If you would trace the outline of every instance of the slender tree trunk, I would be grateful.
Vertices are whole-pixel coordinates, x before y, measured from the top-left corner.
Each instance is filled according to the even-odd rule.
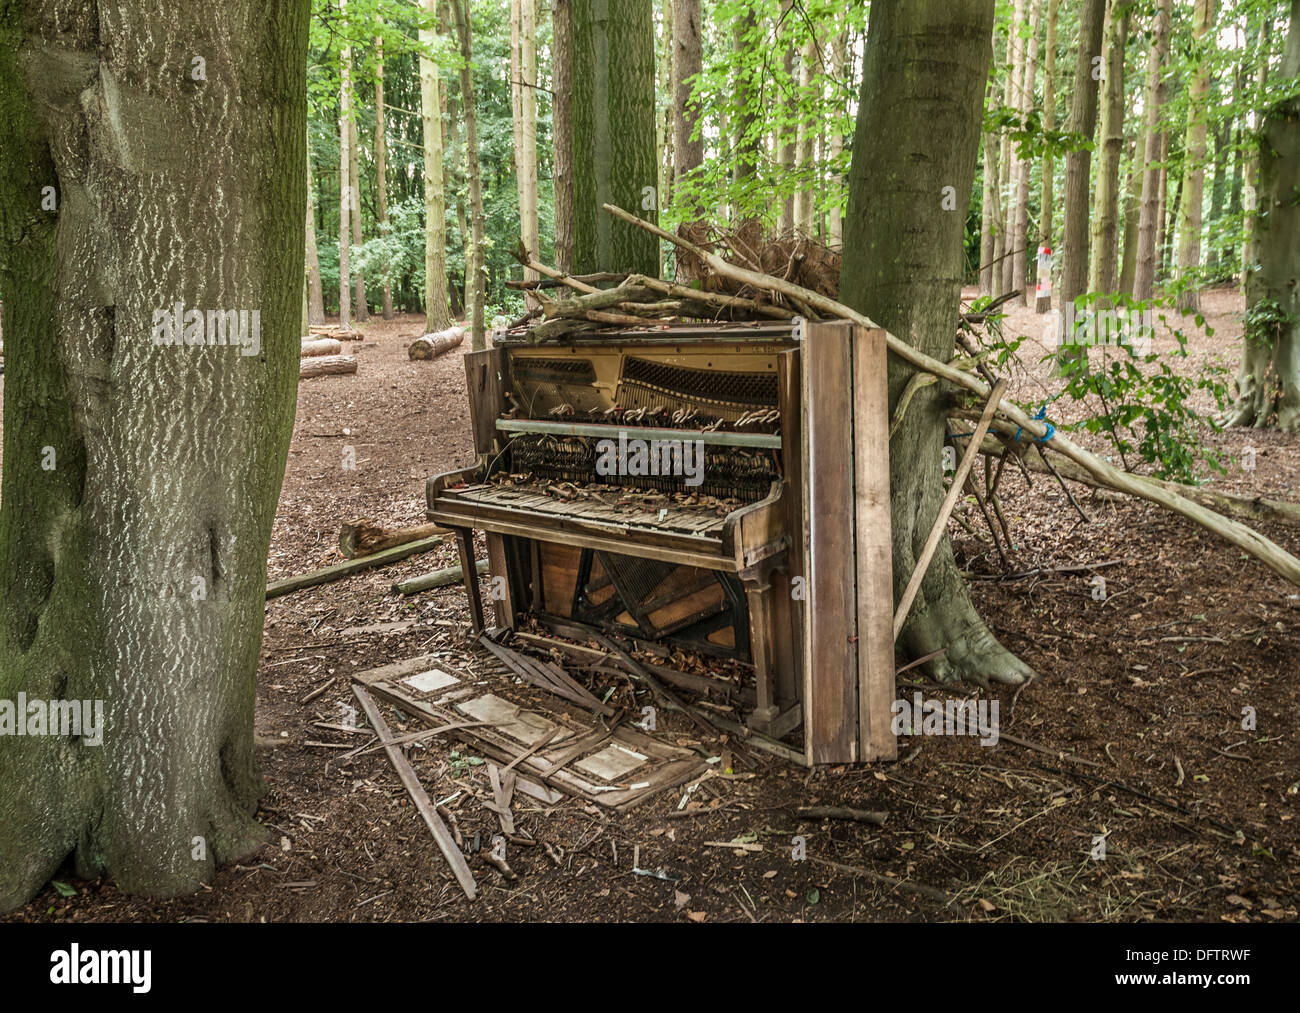
[[[426,333],[449,329],[453,324],[449,304],[446,259],[445,201],[443,169],[443,138],[441,108],[441,87],[437,67],[427,54],[437,42],[435,30],[431,27],[420,31],[421,51],[419,61],[421,92],[421,114],[423,133],[423,180],[425,211],[425,291]],[[425,11],[430,17],[437,14],[437,0],[421,0]]]
[[[658,220],[653,191],[656,180],[654,30],[651,0],[573,0],[573,95],[574,243],[573,268],[574,272],[629,271],[658,277],[660,256],[658,240],[644,231],[617,221],[600,209],[609,202],[651,221]]]
[[[1044,115],[1043,120],[1045,129],[1051,131],[1056,129],[1057,33],[1060,0],[1049,0],[1044,53]],[[1043,155],[1038,246],[1049,251],[1053,249],[1054,186],[1054,160],[1049,151]],[[1033,297],[1026,291],[1026,306],[1032,297],[1037,313],[1045,313],[1051,310],[1052,300],[1050,295],[1041,298]]]
[[[1286,432],[1300,432],[1300,267],[1300,153],[1300,0],[1291,0],[1289,31],[1280,76],[1289,83],[1289,94],[1266,110],[1259,138],[1259,207],[1255,221],[1258,267],[1249,273],[1246,286],[1248,317],[1239,382],[1239,400],[1232,424],[1275,427]]]
[[[387,181],[387,148],[383,48],[382,36],[375,39],[376,57],[376,95],[375,99],[376,123],[376,190],[378,225],[380,234],[385,236],[390,232],[388,216]],[[385,276],[382,292],[382,315],[385,320],[392,320],[394,316],[393,296],[391,281]]]
[[[1159,128],[1167,93],[1164,64],[1168,53],[1172,0],[1162,0],[1156,12],[1151,47],[1148,58],[1145,97],[1146,126],[1145,131],[1141,197],[1134,279],[1132,294],[1136,300],[1149,300],[1153,296],[1157,249],[1156,244],[1160,205],[1160,174],[1164,171],[1156,165],[1161,159],[1162,134]]]
[[[952,319],[957,309],[964,270],[964,216],[945,212],[938,201],[917,200],[917,193],[940,193],[945,186],[956,187],[958,208],[968,208],[981,129],[981,108],[991,57],[992,1],[911,0],[904,4],[880,4],[873,7],[865,50],[864,73],[850,175],[841,298],[931,355],[946,361],[953,353]],[[947,538],[934,556],[900,636],[900,650],[910,658],[942,654],[928,663],[932,677],[944,681],[963,679],[1021,682],[1033,672],[998,644],[973,608]],[[892,441],[890,454],[894,584],[896,598],[909,581],[944,494],[942,456],[947,401],[935,386],[917,392]],[[914,372],[891,358],[888,382],[892,408]]]
[[[979,279],[981,296],[994,296],[995,281],[1001,277],[995,258],[998,244],[996,235],[999,229],[997,192],[998,178],[997,158],[998,140],[992,131],[982,133],[982,172],[983,182],[981,220],[981,245]]]
[[[353,189],[353,194],[350,203],[352,227],[351,236],[353,244],[359,247],[363,244],[359,164],[359,139],[355,114],[350,123],[350,136],[349,151],[350,173]],[[369,317],[364,276],[359,268],[354,273],[354,303],[357,322],[369,322]]]
[[[312,179],[310,148],[307,144],[306,159],[308,192],[305,235],[306,239],[305,249],[307,268],[307,284],[308,302],[307,325],[312,326],[324,325],[325,320],[323,297],[323,286],[320,273],[319,258],[316,234],[316,210],[314,189]]]
[[[1256,144],[1252,149],[1246,161],[1243,200],[1243,209],[1246,213],[1245,230],[1242,253],[1242,289],[1244,294],[1249,276],[1256,262],[1256,214],[1258,207],[1258,173],[1259,167],[1258,148]],[[1252,117],[1252,130],[1258,131],[1268,79],[1268,64],[1267,55],[1270,49],[1272,17],[1264,16],[1260,27],[1257,88]]]
[[[756,112],[757,92],[750,67],[743,58],[752,47],[759,44],[759,25],[754,6],[746,5],[734,23],[733,54],[736,68],[734,85],[737,99],[738,114],[736,118],[734,147],[737,181],[755,176],[763,148],[763,137]]]
[[[847,96],[845,92],[845,75],[847,68],[847,27],[837,24],[831,47],[831,61],[830,80],[826,83],[830,92],[828,134],[829,189],[834,195],[843,192],[844,176],[836,169],[843,157],[844,147],[844,134],[840,124],[847,107]],[[828,245],[837,251],[843,246],[843,214],[837,202],[829,206]]]
[[[0,18],[0,279],[5,298],[4,460],[0,524],[0,700],[28,699],[27,732],[34,732],[32,702],[86,703],[88,723],[53,734],[0,734],[0,912],[27,902],[69,858],[78,878],[110,877],[123,892],[170,898],[211,882],[215,866],[249,856],[267,839],[252,817],[265,788],[254,752],[254,713],[269,542],[294,419],[304,238],[308,5],[304,0],[171,3],[161,19],[156,4],[124,1],[102,8],[53,0],[13,0]],[[58,212],[40,207],[45,187],[53,187]]]
[[[1059,305],[1063,314],[1087,290],[1089,246],[1089,219],[1092,211],[1089,184],[1091,152],[1085,148],[1067,153],[1063,240],[1063,263],[1061,272]],[[1105,0],[1081,0],[1078,47],[1070,117],[1066,128],[1091,140],[1096,128],[1099,83],[1092,73],[1093,57],[1101,57]],[[1060,358],[1063,362],[1079,354],[1070,334],[1062,334]]]
[[[533,256],[539,256],[538,181],[536,133],[537,129],[537,95],[536,0],[516,0],[520,5],[520,30],[519,59],[521,79],[520,94],[520,192],[521,238],[525,246]],[[524,271],[525,279],[536,280],[536,272]]]
[[[556,267],[563,272],[571,272],[574,238],[573,186],[572,85],[573,47],[572,0],[554,0],[553,14],[552,113]]]
[[[1021,301],[1026,305],[1032,304],[1033,297],[1029,290],[1027,265],[1031,255],[1029,244],[1029,196],[1031,159],[1017,157],[1015,166],[1016,198],[1014,228],[1011,244],[1013,250],[1017,251],[1012,259],[1013,272],[1011,289],[1022,292]],[[1042,0],[1032,0],[1029,21],[1030,36],[1025,43],[1024,69],[1017,99],[1017,110],[1022,120],[1027,118],[1034,105],[1038,56],[1038,36],[1042,12]]]
[[[1231,141],[1231,121],[1226,117],[1214,132],[1213,180],[1211,187],[1211,202],[1209,222],[1209,253],[1206,259],[1209,282],[1218,282],[1221,258],[1218,231],[1222,225],[1222,219],[1228,196],[1228,184],[1232,169],[1230,149]]]
[[[776,37],[790,39],[783,47],[782,60],[782,83],[785,97],[777,100],[784,103],[784,118],[776,127],[774,142],[780,174],[785,185],[789,186],[795,169],[796,155],[796,132],[793,126],[798,116],[796,63],[797,51],[793,42],[795,12],[793,0],[780,0],[780,15]],[[795,225],[793,192],[783,200],[780,227],[782,232],[791,232]]]
[[[1010,131],[1004,130],[1002,136],[999,189],[1000,200],[1005,211],[1000,232],[1004,242],[999,257],[998,267],[1000,280],[999,295],[1013,291],[1017,248],[1014,244],[1018,210],[1017,205],[1018,187],[1016,146],[1012,142]],[[1025,64],[1026,44],[1020,33],[1027,20],[1028,0],[1015,0],[1013,20],[1009,28],[1007,44],[1007,64],[1008,70],[1004,94],[1004,105],[1011,110],[1019,111],[1021,88]]]
[[[339,127],[340,140],[339,281],[340,326],[346,329],[351,327],[352,312],[351,305],[350,252],[351,246],[351,207],[355,199],[355,181],[351,178],[352,162],[350,154],[352,108],[351,99],[351,72],[352,60],[350,47],[345,45],[342,51],[341,60],[340,114]],[[339,0],[339,7],[345,24],[347,0]]]
[[[1136,268],[1137,239],[1140,222],[1141,190],[1143,173],[1142,154],[1144,147],[1144,136],[1140,129],[1130,148],[1130,152],[1124,203],[1124,222],[1121,247],[1121,265],[1117,290],[1131,296]]]
[[[817,127],[808,108],[812,104],[821,69],[818,63],[818,49],[816,39],[810,34],[800,51],[797,94],[799,98],[799,114],[796,127],[795,170],[798,182],[794,197],[794,222],[796,229],[804,235],[812,237],[815,233],[814,216],[816,182],[815,177],[815,143]]]
[[[486,348],[485,329],[485,217],[482,193],[482,179],[478,139],[475,88],[473,83],[469,0],[450,0],[455,16],[463,65],[460,72],[462,102],[464,109],[466,132],[466,156],[470,195],[471,241],[466,271],[473,283],[467,288],[467,300],[471,325],[471,348],[476,351]]]
[[[1206,150],[1207,101],[1209,86],[1210,62],[1207,48],[1213,46],[1212,28],[1214,11],[1214,0],[1195,0],[1193,27],[1193,42],[1199,51],[1194,60],[1194,72],[1188,91],[1188,116],[1184,150],[1184,173],[1179,224],[1179,267],[1186,285],[1177,298],[1179,309],[1199,309],[1199,283],[1198,275],[1202,262],[1202,207]]]
[[[1127,0],[1108,0],[1103,37],[1103,93],[1101,105],[1100,148],[1094,211],[1091,220],[1092,249],[1089,266],[1088,287],[1090,291],[1111,294],[1117,291],[1120,194],[1120,173],[1124,142],[1124,60],[1127,35]]]
[[[702,165],[704,158],[704,141],[701,129],[701,108],[693,97],[694,79],[703,70],[702,47],[701,0],[674,0],[672,39],[674,92],[673,121],[674,188]],[[686,217],[692,218],[701,213],[700,201],[696,200],[693,204],[694,211]]]
[[[663,0],[659,19],[662,29],[662,42],[656,40],[656,67],[662,71],[663,80],[656,83],[657,95],[662,91],[671,98],[663,105],[662,114],[656,114],[656,149],[660,154],[657,164],[658,176],[657,194],[659,207],[667,207],[672,202],[676,184],[675,171],[675,141],[676,97],[678,89],[678,81],[674,42],[675,17],[673,0]]]
[[[1169,178],[1168,163],[1170,152],[1170,132],[1166,130],[1161,132],[1160,141],[1160,152],[1161,166],[1159,174],[1158,201],[1156,216],[1157,238],[1155,257],[1155,277],[1164,277],[1168,260],[1167,255],[1169,242],[1168,229],[1168,190]]]

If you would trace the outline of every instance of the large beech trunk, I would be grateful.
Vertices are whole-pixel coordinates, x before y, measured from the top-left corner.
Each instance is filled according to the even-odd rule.
[[[947,361],[953,352],[952,321],[957,313],[963,268],[962,234],[973,181],[981,124],[981,105],[991,60],[992,0],[918,0],[873,9],[866,47],[847,214],[841,298],[926,354]],[[946,537],[935,556],[899,639],[901,649],[912,658],[947,649],[928,665],[935,678],[1018,682],[1030,675],[1030,669],[998,644],[974,610]],[[895,597],[903,592],[944,497],[942,457],[945,415],[937,384],[917,393],[890,445]],[[889,372],[891,411],[914,371],[893,357]],[[916,201],[916,193],[940,194],[945,186],[955,186],[957,212],[945,211],[939,201]]]
[[[171,3],[68,4],[65,0],[9,0],[0,19],[0,282],[7,299],[3,490],[0,531],[0,700],[103,701],[103,736],[0,736],[0,911],[25,903],[71,855],[80,877],[109,876],[125,891],[165,897],[193,890],[211,878],[215,864],[246,856],[264,839],[252,815],[265,788],[254,757],[253,720],[269,540],[293,423],[304,261],[307,0],[175,0]],[[248,311],[251,328],[246,345],[159,344],[160,315],[180,303],[192,310]],[[39,206],[45,186],[59,195],[56,213]]]

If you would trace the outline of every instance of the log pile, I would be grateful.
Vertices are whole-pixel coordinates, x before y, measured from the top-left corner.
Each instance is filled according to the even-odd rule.
[[[465,327],[454,326],[444,331],[430,333],[416,339],[408,348],[408,355],[411,360],[431,360],[462,343],[465,335]]]
[[[302,340],[300,348],[300,358],[328,355],[338,355],[342,353],[342,344],[338,339],[321,337],[319,338],[307,338]]]

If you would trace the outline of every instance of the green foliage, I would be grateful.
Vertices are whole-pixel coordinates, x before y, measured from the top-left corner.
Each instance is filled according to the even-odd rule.
[[[1227,371],[1215,364],[1203,363],[1192,377],[1178,374],[1156,353],[1138,354],[1134,335],[1126,335],[1130,340],[1102,347],[1102,367],[1096,369],[1086,356],[1062,360],[1064,394],[1079,403],[1096,397],[1103,410],[1065,428],[1081,429],[1107,438],[1127,470],[1133,453],[1150,466],[1155,477],[1196,485],[1205,466],[1220,472],[1224,470],[1219,454],[1202,443],[1201,427],[1217,432],[1222,429],[1214,414],[1201,414],[1191,403],[1197,391],[1209,393],[1219,413],[1228,405]],[[1157,316],[1155,311],[1173,306],[1170,300],[1139,301],[1111,296],[1113,308],[1148,319]],[[1178,344],[1174,356],[1187,357],[1187,339],[1181,328],[1171,327]],[[1094,292],[1078,299],[1080,310],[1096,304],[1098,297]],[[1161,311],[1156,318],[1168,326],[1168,316]],[[1204,319],[1196,314],[1196,325],[1204,328]]]

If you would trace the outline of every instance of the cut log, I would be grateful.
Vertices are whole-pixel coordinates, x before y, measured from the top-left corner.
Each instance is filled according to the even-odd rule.
[[[393,584],[391,590],[402,595],[409,595],[428,590],[461,583],[463,578],[463,570],[460,564],[437,570],[406,581]],[[484,558],[476,561],[476,571],[480,576],[488,572],[488,560]]]
[[[342,351],[342,344],[338,339],[325,337],[303,339],[300,348],[300,357],[309,357],[333,355],[339,355]]]
[[[300,379],[316,377],[326,375],[353,374],[357,373],[357,361],[354,357],[341,355],[326,355],[318,357],[300,360]]]
[[[358,341],[363,340],[363,334],[359,331],[349,328],[344,328],[336,325],[309,326],[309,335],[323,336],[342,341]]]
[[[310,572],[286,578],[268,584],[266,594],[268,599],[308,587],[329,583],[369,569],[384,566],[433,549],[443,544],[443,538],[439,536],[401,545],[357,559],[348,560]]]
[[[350,559],[364,556],[411,542],[438,537],[448,539],[452,536],[451,532],[432,523],[428,523],[406,528],[384,528],[360,519],[342,525],[338,542],[339,549],[344,557]]]
[[[408,348],[408,355],[411,360],[427,360],[432,359],[449,350],[460,345],[464,340],[465,328],[456,326],[443,331],[427,334],[415,340]]]

